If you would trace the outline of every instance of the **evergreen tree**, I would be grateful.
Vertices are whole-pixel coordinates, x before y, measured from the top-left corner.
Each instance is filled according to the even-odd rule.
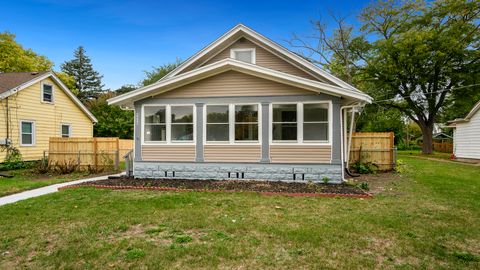
[[[81,46],[74,51],[74,59],[64,62],[61,66],[62,71],[67,74],[75,78],[75,85],[78,90],[78,96],[81,101],[84,102],[93,98],[96,98],[103,90],[104,86],[101,81],[102,77],[98,72],[94,70],[89,57],[85,53],[85,49]]]

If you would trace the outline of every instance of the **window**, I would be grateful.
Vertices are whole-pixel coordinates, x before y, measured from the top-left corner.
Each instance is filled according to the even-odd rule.
[[[235,105],[235,141],[258,141],[258,105]]]
[[[272,139],[275,141],[297,141],[297,104],[272,104]]]
[[[35,138],[34,133],[35,135],[35,129],[34,122],[32,121],[21,121],[20,125],[21,133],[21,145],[24,146],[31,146],[35,144]]]
[[[303,141],[328,141],[329,135],[328,137],[329,132],[328,115],[329,105],[325,103],[316,103],[312,104],[303,104],[303,119],[304,117],[303,126]]]
[[[193,132],[194,128],[193,121],[193,106],[171,106],[171,141],[193,141]]]
[[[72,137],[71,136],[71,125],[67,124],[62,124],[61,127],[61,137],[66,138]]]
[[[42,100],[43,102],[52,103],[53,101],[53,86],[48,84],[43,84],[42,87]]]
[[[255,48],[252,48],[248,49],[231,49],[231,58],[235,59],[236,60],[245,62],[255,64],[256,60],[255,59]]]
[[[166,106],[145,106],[144,109],[144,142],[159,142],[166,141]]]
[[[206,141],[220,141],[229,142],[229,105],[209,105],[206,108],[207,117],[206,115]]]

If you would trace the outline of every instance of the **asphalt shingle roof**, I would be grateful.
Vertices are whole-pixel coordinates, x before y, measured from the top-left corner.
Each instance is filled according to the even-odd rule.
[[[0,94],[18,86],[22,84],[38,77],[50,71],[42,71],[40,72],[18,72],[0,73]]]

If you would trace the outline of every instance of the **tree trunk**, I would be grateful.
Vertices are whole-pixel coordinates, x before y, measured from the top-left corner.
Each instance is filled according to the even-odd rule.
[[[433,152],[433,124],[432,126],[426,125],[420,125],[420,127],[422,131],[423,140],[422,151],[423,154],[432,154]]]

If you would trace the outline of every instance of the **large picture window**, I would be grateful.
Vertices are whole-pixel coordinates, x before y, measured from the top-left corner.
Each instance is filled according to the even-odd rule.
[[[159,142],[166,141],[166,106],[145,106],[144,109],[144,142]]]
[[[206,116],[206,141],[218,141],[229,142],[229,105],[210,105],[206,107],[207,118]]]
[[[193,121],[193,106],[171,106],[171,141],[193,141],[194,126]]]
[[[235,105],[235,141],[258,141],[258,105]]]
[[[297,104],[272,104],[272,139],[275,141],[297,141]]]
[[[325,103],[315,103],[311,104],[303,104],[303,140],[306,141],[328,141],[329,128],[328,119],[328,115],[329,105]]]

